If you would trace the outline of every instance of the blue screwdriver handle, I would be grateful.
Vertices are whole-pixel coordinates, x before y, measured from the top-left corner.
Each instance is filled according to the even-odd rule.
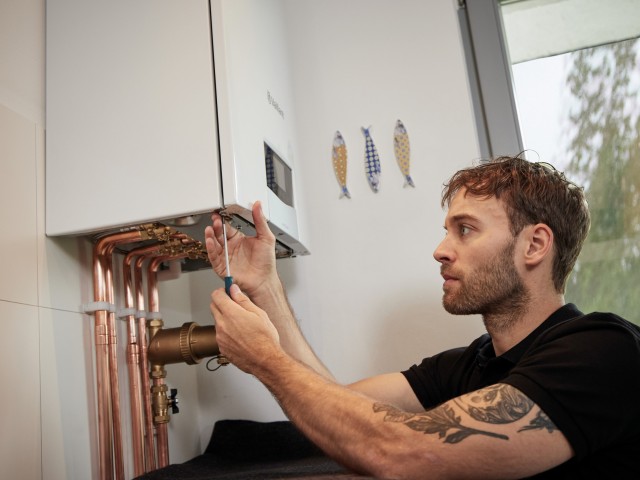
[[[228,296],[230,296],[230,289],[233,282],[233,277],[230,275],[229,258],[227,240],[226,229],[226,225],[223,218],[222,226],[223,228],[223,240],[224,238],[223,246],[225,259],[226,275],[224,278],[225,286],[225,290]]]

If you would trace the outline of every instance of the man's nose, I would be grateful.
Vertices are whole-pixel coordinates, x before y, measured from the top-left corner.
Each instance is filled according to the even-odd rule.
[[[448,263],[452,261],[454,257],[453,252],[451,248],[450,242],[448,240],[448,236],[444,236],[446,237],[442,240],[433,253],[433,257],[440,263]]]

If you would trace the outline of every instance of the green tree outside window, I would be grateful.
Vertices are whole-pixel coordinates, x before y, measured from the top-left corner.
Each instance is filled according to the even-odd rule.
[[[640,52],[640,39],[635,39],[572,52],[569,57],[566,85],[570,92],[572,108],[568,110],[564,134],[568,141],[567,156],[570,160],[566,172],[568,178],[584,185],[592,216],[592,226],[583,251],[568,282],[566,296],[567,300],[575,303],[584,311],[613,311],[636,323],[640,323],[640,74],[638,67]]]

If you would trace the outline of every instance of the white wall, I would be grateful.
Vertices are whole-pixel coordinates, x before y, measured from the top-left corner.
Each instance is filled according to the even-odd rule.
[[[296,265],[282,265],[289,282],[292,301],[319,354],[340,380],[347,382],[378,373],[402,369],[441,349],[461,345],[480,331],[477,320],[448,316],[441,307],[441,277],[432,253],[444,234],[440,195],[444,181],[458,169],[467,166],[479,156],[455,10],[453,0],[430,2],[418,0],[325,0],[321,2],[289,0],[291,37],[301,39],[290,44],[296,63],[295,78],[300,150],[297,164],[304,189],[301,196],[311,257],[295,259]],[[394,157],[393,132],[396,119],[401,119],[408,130],[411,143],[411,173],[417,188],[403,188],[403,179]],[[349,153],[348,184],[352,199],[341,199],[331,163],[331,144],[335,130],[341,130]],[[364,174],[364,138],[359,128],[369,126],[381,158],[381,186],[377,195],[370,190]]]
[[[426,2],[422,0],[287,0],[293,63],[299,150],[296,161],[301,188],[297,198],[303,238],[312,255],[278,261],[278,267],[304,332],[316,351],[340,381],[349,382],[379,373],[401,370],[442,349],[463,345],[483,332],[481,322],[476,318],[449,316],[441,307],[441,277],[432,253],[443,236],[444,213],[440,207],[441,184],[458,169],[467,166],[479,156],[453,1]],[[219,418],[280,419],[280,409],[263,387],[230,366],[212,375],[201,369],[199,386],[202,408],[200,424],[203,443],[208,439],[210,425]],[[394,160],[393,129],[398,117],[406,124],[411,140],[414,189],[402,189],[403,178]],[[332,169],[331,146],[335,130],[340,130],[346,139],[349,156],[348,183],[352,199],[339,199],[339,188]],[[381,157],[382,178],[380,192],[373,194],[364,176],[364,142],[360,127],[370,125]],[[194,320],[200,323],[209,322],[209,294],[214,285],[207,271],[190,274]]]
[[[44,236],[45,112],[44,94],[45,76],[45,0],[1,0],[0,5],[0,158],[2,185],[0,189],[0,219],[2,226],[0,241],[0,326],[3,332],[0,353],[0,361],[2,365],[3,407],[0,412],[0,460],[3,478],[57,480],[98,478],[93,358],[93,317],[81,314],[81,305],[92,300],[91,264],[91,245],[87,240],[70,238],[48,238]],[[197,417],[185,415],[183,421],[171,426],[172,461],[184,461],[201,452],[199,440],[195,434]],[[189,290],[182,292],[187,302],[172,301],[170,326],[187,321],[189,316]],[[181,372],[177,366],[174,385],[186,391],[195,390],[195,371]],[[123,387],[122,404],[127,405]],[[124,358],[124,341],[119,348]]]
[[[478,156],[453,0],[287,0],[292,42],[299,136],[298,173],[303,188],[297,193],[303,231],[311,256],[279,261],[278,267],[307,338],[341,381],[349,382],[368,375],[402,369],[439,350],[468,342],[483,330],[477,319],[450,317],[440,307],[441,279],[431,253],[443,234],[439,196],[443,180]],[[4,232],[0,238],[0,323],[3,333],[0,354],[4,403],[0,415],[0,463],[4,477],[31,479],[84,479],[97,477],[97,459],[95,427],[92,318],[80,313],[80,305],[91,299],[90,243],[75,239],[49,239],[44,236],[44,0],[3,0],[0,4],[0,154],[3,184],[0,190],[0,218]],[[171,459],[177,463],[202,451],[218,418],[245,418],[265,421],[284,418],[269,393],[253,379],[230,366],[212,374],[202,366],[168,366],[168,383],[179,388],[182,412],[173,418],[170,428]],[[207,272],[198,272],[161,284],[161,308],[169,327],[190,320],[210,324],[208,308],[210,290],[221,285]],[[405,189],[393,155],[392,132],[398,117],[408,126],[412,147],[412,172],[417,189]],[[382,182],[379,194],[370,192],[363,173],[363,139],[359,127],[371,125],[382,161]],[[344,134],[349,152],[349,185],[353,198],[338,200],[339,191],[331,165],[331,141],[337,128]]]
[[[0,359],[2,365],[3,407],[0,416],[0,461],[3,477],[33,479],[92,478],[95,471],[95,445],[93,433],[93,377],[90,352],[91,332],[86,318],[78,312],[81,301],[90,285],[84,267],[89,249],[85,241],[72,239],[45,239],[44,231],[44,0],[4,0],[0,4],[0,160],[2,170],[2,187],[0,191],[0,216],[3,232],[0,238],[0,323],[3,332]]]

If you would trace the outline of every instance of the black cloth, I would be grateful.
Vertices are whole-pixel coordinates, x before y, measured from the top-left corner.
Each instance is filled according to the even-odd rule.
[[[337,477],[343,480],[355,477],[327,456],[307,439],[289,421],[269,422],[265,423],[243,420],[223,420],[216,423],[208,446],[203,454],[183,464],[173,464],[141,476],[136,480],[213,480],[217,479],[230,480],[281,479],[305,478],[314,479],[332,477]]]
[[[521,342],[496,358],[490,336],[486,334],[475,340],[469,347],[449,350],[429,358],[403,372],[423,406],[428,409],[461,395],[497,383],[509,384],[521,391],[537,404],[563,433],[574,449],[575,455],[571,460],[534,478],[597,478],[640,479],[640,341],[640,328],[616,315],[605,313],[584,314],[570,303],[558,310]]]

